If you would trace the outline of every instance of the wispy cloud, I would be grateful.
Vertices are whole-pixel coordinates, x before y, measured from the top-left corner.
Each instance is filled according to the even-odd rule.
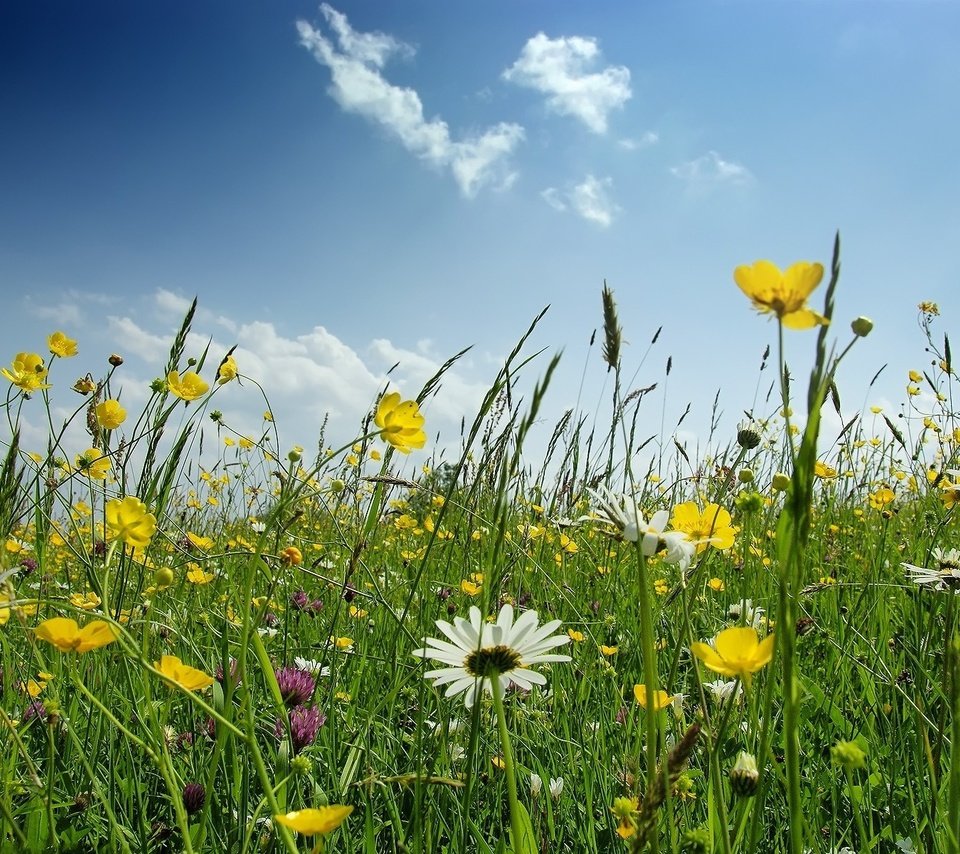
[[[629,151],[639,150],[653,146],[659,142],[659,134],[653,131],[647,131],[637,138],[623,138],[618,141],[618,145],[622,148]]]
[[[613,200],[611,194],[613,182],[611,177],[598,178],[589,173],[582,182],[567,190],[550,187],[541,192],[541,197],[554,209],[561,212],[571,210],[583,218],[605,228],[610,226],[621,209]]]
[[[510,166],[510,156],[524,138],[524,129],[518,124],[502,122],[477,135],[454,141],[446,122],[438,118],[425,120],[422,100],[414,89],[392,85],[381,73],[388,59],[394,56],[411,56],[415,49],[383,33],[361,33],[353,30],[346,16],[324,3],[320,9],[337,43],[305,21],[300,19],[297,24],[301,44],[311,51],[316,60],[331,69],[332,81],[329,92],[343,110],[361,115],[385,128],[410,152],[436,167],[449,168],[463,195],[472,199],[482,187],[507,188],[515,181],[516,173]]]
[[[608,66],[599,71],[589,70],[601,59],[596,39],[576,36],[552,39],[541,32],[528,40],[514,64],[503,72],[503,79],[544,93],[548,108],[561,115],[571,116],[579,120],[595,133],[603,134],[607,132],[609,112],[622,106],[632,95],[629,69],[623,66]]]
[[[671,173],[692,185],[705,185],[725,183],[730,184],[747,184],[754,181],[754,176],[746,167],[739,163],[723,160],[716,151],[711,150],[706,154],[698,158],[683,163],[670,169]]]

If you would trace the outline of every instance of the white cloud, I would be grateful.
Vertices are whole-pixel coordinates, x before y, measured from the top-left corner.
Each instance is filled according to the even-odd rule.
[[[580,216],[605,228],[612,224],[616,215],[621,211],[611,197],[613,182],[610,177],[600,178],[588,174],[583,181],[565,192],[552,187],[541,192],[541,197],[556,210],[562,212],[570,208]]]
[[[639,150],[653,146],[659,142],[659,134],[652,131],[647,131],[636,139],[632,138],[623,138],[618,141],[618,145],[622,148],[629,151]]]
[[[541,32],[528,40],[515,63],[503,72],[503,79],[540,92],[547,96],[547,106],[558,114],[579,119],[594,133],[603,134],[607,131],[609,113],[614,109],[621,108],[632,95],[630,84],[630,70],[623,66],[608,66],[599,71],[589,71],[601,57],[596,39],[576,36],[551,39]]]
[[[420,97],[414,89],[392,85],[379,73],[391,55],[411,56],[414,49],[384,33],[358,33],[351,28],[345,16],[325,3],[320,8],[336,38],[337,46],[319,30],[302,20],[296,22],[301,44],[310,50],[316,60],[330,69],[332,80],[329,92],[343,110],[361,115],[385,128],[409,151],[435,167],[449,168],[463,195],[471,199],[485,185],[501,188],[510,187],[517,175],[509,166],[509,157],[525,136],[521,125],[502,122],[479,134],[453,141],[447,123],[440,118],[426,119]]]
[[[698,158],[683,163],[670,169],[672,174],[690,183],[699,185],[724,183],[739,184],[751,183],[754,179],[752,173],[743,165],[730,161],[723,160],[716,151],[711,151]]]
[[[159,335],[149,333],[128,316],[108,316],[107,325],[110,340],[114,342],[114,350],[125,358],[132,353],[144,361],[153,365],[158,374],[166,363],[172,339]]]

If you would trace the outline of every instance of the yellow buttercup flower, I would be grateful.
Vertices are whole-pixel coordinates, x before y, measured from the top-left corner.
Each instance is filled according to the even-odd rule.
[[[425,421],[415,400],[402,401],[398,391],[383,396],[378,406],[374,419],[382,438],[402,453],[407,454],[413,449],[423,448],[426,441],[426,435],[422,428]]]
[[[329,805],[319,808],[311,808],[274,815],[274,821],[299,833],[305,835],[328,834],[337,829],[353,811],[353,806],[337,805]]]
[[[109,473],[111,466],[109,458],[105,456],[97,449],[91,448],[78,455],[75,459],[75,466],[77,470],[96,480],[104,480]]]
[[[0,373],[13,384],[27,392],[31,392],[52,387],[44,382],[48,373],[44,365],[44,359],[36,353],[18,353],[13,360],[10,369],[0,369]]]
[[[739,678],[745,683],[749,683],[752,675],[772,660],[774,649],[774,635],[770,634],[761,641],[753,627],[732,627],[722,631],[715,637],[713,646],[699,641],[691,645],[691,652],[702,661],[707,668],[722,675]]]
[[[674,696],[659,688],[654,694],[654,711],[659,711],[670,706],[674,699]],[[636,684],[633,690],[636,701],[642,708],[647,709],[648,705],[646,684]]]
[[[209,389],[208,385],[196,372],[188,371],[181,377],[177,371],[173,370],[167,374],[167,384],[171,394],[185,401],[193,401],[203,396]]]
[[[160,661],[153,663],[164,677],[188,691],[204,690],[214,683],[215,679],[202,671],[185,664],[176,656],[164,655]]]
[[[34,636],[55,646],[62,651],[83,653],[113,643],[119,637],[115,628],[108,622],[101,620],[95,620],[80,628],[74,619],[60,617],[45,620],[36,627]]]
[[[702,551],[709,545],[721,550],[729,549],[734,544],[735,532],[730,513],[725,509],[714,503],[707,504],[701,511],[695,502],[686,502],[675,506],[670,523],[673,529],[686,533],[689,539],[695,543],[698,551]]]
[[[116,429],[123,423],[126,417],[126,411],[117,400],[109,399],[102,402],[95,407],[95,413],[99,426],[103,429],[111,430]]]
[[[62,358],[67,358],[76,356],[78,352],[77,341],[70,338],[61,331],[56,331],[49,336],[47,340],[49,350],[53,354]]]
[[[217,372],[217,383],[221,385],[230,382],[238,376],[238,367],[234,358],[232,355],[227,355],[223,360],[220,365]]]
[[[820,263],[797,262],[783,272],[772,262],[760,259],[751,266],[743,265],[736,268],[734,272],[735,282],[750,299],[757,310],[762,313],[775,313],[785,327],[796,329],[808,329],[820,324],[826,325],[829,320],[807,307],[806,300],[822,280],[824,269]]]
[[[156,529],[156,517],[148,511],[146,505],[134,496],[127,496],[122,499],[114,499],[106,503],[105,512],[105,519],[110,536],[120,538],[128,545],[138,548],[147,548]]]

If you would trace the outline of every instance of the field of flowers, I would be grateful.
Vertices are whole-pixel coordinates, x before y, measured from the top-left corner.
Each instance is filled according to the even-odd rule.
[[[839,405],[836,366],[873,324],[832,317],[840,244],[829,267],[801,261],[782,271],[766,260],[735,269],[734,282],[780,336],[768,358],[774,391],[711,459],[692,459],[680,445],[668,473],[643,467],[635,438],[644,403],[621,379],[621,330],[613,294],[604,288],[602,357],[614,378],[610,424],[590,431],[571,413],[555,426],[544,458],[531,462],[523,451],[557,362],[532,362],[519,341],[474,417],[466,416],[460,453],[441,463],[428,446],[429,403],[444,370],[422,389],[385,389],[344,448],[286,448],[268,409],[259,435],[241,435],[216,408],[218,388],[245,380],[242,363],[231,353],[186,352],[191,309],[141,412],[123,408],[121,356],[111,356],[102,377],[70,375],[78,344],[61,330],[2,370],[7,424],[0,475],[0,728],[3,732],[0,851],[375,852],[960,852],[960,760],[950,747],[960,736],[960,642],[954,593],[960,592],[955,509],[960,493],[960,426],[954,405],[951,354],[933,303],[919,304],[924,369],[909,376],[902,420],[866,410],[834,436],[821,435],[821,412]],[[809,340],[809,364],[788,371],[781,352],[785,335]],[[50,428],[46,448],[21,446],[24,420]],[[512,391],[518,375],[543,375],[522,405]],[[50,416],[55,401],[75,409],[66,425]],[[80,431],[90,448],[69,454],[67,438]]]

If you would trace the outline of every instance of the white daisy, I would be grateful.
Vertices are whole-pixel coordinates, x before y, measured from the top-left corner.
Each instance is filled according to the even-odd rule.
[[[540,627],[536,610],[524,611],[514,623],[513,606],[505,604],[494,623],[485,623],[477,607],[470,607],[469,620],[457,616],[452,624],[438,619],[436,626],[449,640],[425,638],[426,647],[412,652],[414,656],[441,662],[448,666],[425,672],[425,678],[432,679],[436,686],[447,685],[445,696],[449,697],[464,692],[466,708],[473,707],[480,690],[492,694],[492,677],[497,676],[501,695],[512,683],[525,690],[531,690],[534,685],[546,685],[546,677],[527,668],[537,664],[570,661],[570,656],[548,653],[549,650],[569,642],[567,634],[550,636],[562,623],[555,619]]]
[[[628,496],[616,494],[603,487],[588,490],[596,505],[594,518],[617,529],[622,539],[631,542],[639,542],[644,556],[650,557],[663,550],[665,563],[678,564],[683,571],[690,565],[696,552],[695,545],[683,531],[664,531],[669,521],[670,512],[666,510],[656,511],[647,522],[638,505]]]
[[[906,570],[908,577],[919,585],[932,587],[937,590],[952,590],[956,594],[960,594],[960,550],[954,549],[944,550],[934,547],[931,553],[935,566],[931,568],[921,567],[907,563],[902,563],[902,567]]]
[[[323,666],[321,662],[298,656],[294,656],[294,664],[297,669],[307,672],[315,676],[324,677],[329,676],[330,668]]]

